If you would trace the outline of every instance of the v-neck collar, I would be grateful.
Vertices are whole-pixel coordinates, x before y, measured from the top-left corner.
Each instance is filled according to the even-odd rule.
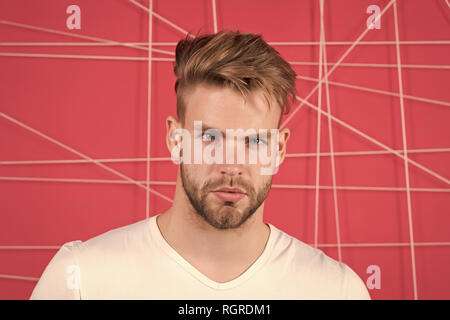
[[[212,280],[198,270],[185,259],[174,249],[169,245],[163,236],[157,224],[156,218],[161,214],[159,214],[149,218],[149,226],[151,235],[153,239],[163,251],[167,254],[187,271],[204,284],[214,289],[229,289],[240,285],[254,275],[265,263],[269,257],[274,244],[276,228],[269,223],[265,223],[270,227],[270,233],[264,249],[262,253],[252,265],[236,278],[227,282],[221,283]]]

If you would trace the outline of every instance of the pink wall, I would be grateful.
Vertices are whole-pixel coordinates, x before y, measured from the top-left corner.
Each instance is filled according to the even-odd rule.
[[[404,98],[405,123],[408,158],[421,165],[422,169],[409,162],[410,209],[407,198],[404,160],[392,153],[335,155],[338,211],[334,206],[333,189],[319,189],[318,236],[320,248],[338,260],[336,217],[338,212],[342,259],[366,281],[368,265],[378,265],[381,271],[381,288],[369,290],[373,299],[414,299],[413,263],[416,271],[417,295],[419,299],[450,299],[450,201],[449,105],[450,9],[444,0],[398,0],[399,37],[401,41],[437,41],[437,43],[400,43],[401,61],[403,65],[425,65],[402,68],[404,94],[434,101]],[[146,57],[149,51],[117,46],[4,46],[4,42],[91,42],[87,40],[6,25],[9,21],[123,42],[148,42],[148,13],[125,0],[18,0],[14,1],[0,0],[0,115],[7,115],[94,159],[144,158],[147,153],[147,61],[42,57],[11,57],[4,53]],[[146,218],[146,192],[136,185],[111,183],[122,179],[92,163],[8,164],[4,161],[76,160],[80,157],[0,116],[0,299],[27,299],[40,275],[61,244],[74,240],[85,240],[108,230]],[[305,242],[313,244],[315,226],[317,111],[304,104],[289,123],[292,135],[288,147],[288,154],[309,153],[308,157],[289,157],[274,178],[274,186],[266,202],[265,220]],[[319,1],[216,0],[217,27],[262,34],[267,42],[319,42]],[[331,114],[391,149],[403,150],[402,119],[399,97],[330,85]],[[328,80],[395,93],[399,92],[394,14],[392,5],[381,19],[381,29],[370,30],[361,41],[390,41],[382,44],[360,44],[352,50],[342,63],[387,64],[395,66],[338,66]],[[382,10],[389,0],[325,0],[325,26],[328,62],[336,62],[366,29],[367,7],[376,3]],[[151,87],[151,158],[169,157],[165,142],[165,117],[175,113],[174,78],[171,61],[152,62]],[[213,9],[211,0],[153,0],[154,11],[187,31],[214,31]],[[348,152],[386,150],[340,124],[332,122],[334,152]],[[151,188],[169,197],[173,197],[174,185],[158,185],[157,182],[175,182],[177,167],[169,161],[151,161]],[[319,62],[319,44],[298,45],[273,45],[289,62]],[[173,43],[155,48],[173,52],[175,44],[184,34],[154,17],[152,39],[156,43],[167,42]],[[137,181],[146,181],[146,162],[104,162],[104,164]],[[76,3],[81,9],[81,30],[68,30],[66,7]],[[331,158],[320,157],[320,186],[332,186]],[[166,210],[171,202],[150,194],[150,216]],[[328,119],[321,115],[321,152],[329,152]],[[294,65],[299,76],[318,78],[318,65]],[[298,78],[299,95],[304,99],[317,83]],[[70,182],[43,181],[42,178],[102,180]],[[412,221],[415,259],[411,257],[409,217]],[[154,52],[153,57],[171,59],[172,55]],[[25,181],[14,181],[5,177],[26,177]],[[315,93],[308,101],[316,105],[318,99]],[[5,276],[20,276],[32,279],[12,279]],[[54,248],[39,249],[34,246],[50,246]],[[13,249],[9,246],[32,246]]]

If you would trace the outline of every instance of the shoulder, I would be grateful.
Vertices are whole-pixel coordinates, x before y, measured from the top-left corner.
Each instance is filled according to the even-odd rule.
[[[78,240],[65,243],[62,246],[55,256],[54,260],[63,260],[67,259],[76,260],[80,257],[86,254],[94,255],[99,254],[117,253],[131,249],[136,246],[138,246],[149,237],[149,219],[145,219],[131,224],[109,230],[85,241]]]
[[[125,260],[128,261],[129,256],[141,249],[145,246],[146,237],[149,237],[148,226],[149,218],[138,222],[110,230],[92,238],[86,241],[77,240],[64,243],[59,249],[46,267],[39,280],[30,298],[31,299],[80,299],[82,294],[81,287],[81,281],[82,275],[87,276],[90,270],[97,271],[96,275],[103,275],[105,270],[109,270],[120,262]]]
[[[290,274],[294,277],[293,281],[301,282],[304,287],[311,287],[311,291],[317,290],[330,293],[329,297],[332,299],[371,299],[364,283],[361,279],[347,264],[338,261],[326,255],[323,251],[308,244],[292,236],[281,230],[277,229],[278,236],[276,240],[276,245],[274,259],[277,255],[283,264],[289,265]]]
[[[52,299],[80,299],[80,291],[77,285],[79,277],[79,267],[73,253],[82,242],[78,240],[65,243],[58,250],[44,270],[30,297],[32,300],[37,299],[41,300]]]
[[[80,252],[88,248],[93,250],[95,249],[99,249],[107,251],[111,250],[116,251],[127,249],[131,246],[144,241],[148,240],[149,234],[149,218],[127,225],[110,230],[89,239],[79,244]]]
[[[341,273],[344,268],[342,263],[339,262],[326,255],[323,251],[308,244],[273,226],[276,234],[274,253],[275,256],[282,256],[283,259],[288,261],[298,268],[312,268],[318,272],[324,271],[328,271],[334,274]]]

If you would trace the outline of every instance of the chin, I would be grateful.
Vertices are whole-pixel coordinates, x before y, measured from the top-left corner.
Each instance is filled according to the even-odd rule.
[[[221,224],[221,221],[228,221],[228,223],[234,224],[238,224],[242,217],[242,211],[239,209],[234,207],[223,205],[218,205],[220,206],[216,206],[210,207],[210,208],[207,212],[208,220],[214,221],[217,225]]]

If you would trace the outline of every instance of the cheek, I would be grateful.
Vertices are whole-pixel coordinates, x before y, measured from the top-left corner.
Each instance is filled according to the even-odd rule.
[[[251,183],[256,183],[262,179],[260,172],[261,164],[259,163],[256,164],[248,164],[245,166],[247,175],[249,180],[253,182]]]
[[[269,183],[271,183],[273,177],[274,176],[261,174],[261,168],[265,166],[255,166],[255,168],[252,172],[251,178],[251,182],[253,185],[256,191],[258,191],[262,188]]]
[[[185,165],[185,170],[186,170],[191,181],[195,181],[197,185],[201,186],[203,183],[208,177],[208,171],[210,166],[206,165],[196,164],[189,164]]]

